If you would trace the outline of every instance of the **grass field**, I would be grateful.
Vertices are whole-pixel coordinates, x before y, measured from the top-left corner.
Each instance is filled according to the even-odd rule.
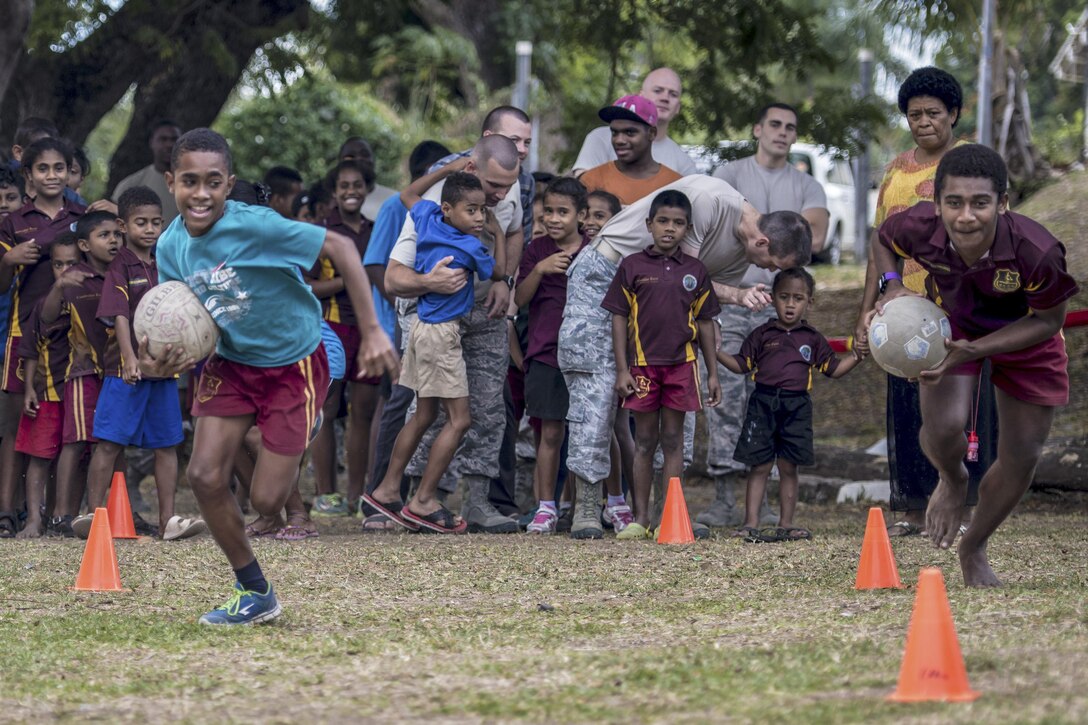
[[[690,722],[783,720],[793,722],[1074,722],[1088,720],[1088,693],[1080,683],[1088,664],[1088,530],[1083,524],[1084,498],[1053,499],[1035,494],[991,545],[995,567],[1009,582],[1003,590],[965,591],[950,552],[936,552],[919,538],[896,541],[895,549],[906,590],[858,593],[852,590],[866,507],[804,507],[800,516],[817,534],[811,543],[754,545],[723,538],[676,548],[644,543],[472,536],[446,539],[407,535],[357,535],[348,520],[324,527],[321,539],[300,544],[257,541],[257,553],[278,589],[286,614],[273,625],[226,631],[194,624],[203,610],[223,600],[231,582],[226,564],[208,536],[174,545],[150,541],[116,543],[126,593],[69,593],[81,556],[82,541],[0,542],[0,720],[356,721],[360,720]],[[972,686],[984,695],[972,704],[893,705],[883,701],[896,682],[918,568],[942,567]],[[692,506],[709,494],[702,487],[691,487]]]

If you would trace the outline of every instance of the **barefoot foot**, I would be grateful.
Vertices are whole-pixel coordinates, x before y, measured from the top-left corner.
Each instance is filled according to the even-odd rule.
[[[965,585],[969,587],[996,587],[1003,585],[990,566],[985,547],[964,547],[962,540],[959,549],[959,557]]]
[[[952,482],[942,477],[930,498],[926,514],[926,531],[935,547],[949,549],[959,531],[967,490],[967,476],[965,468],[963,474],[957,481]]]
[[[40,538],[42,535],[42,527],[41,522],[28,519],[23,529],[16,534],[16,539],[31,539]]]

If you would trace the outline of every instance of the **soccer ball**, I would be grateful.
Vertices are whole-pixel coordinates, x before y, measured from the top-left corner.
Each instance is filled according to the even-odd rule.
[[[167,344],[184,349],[193,359],[198,361],[207,357],[214,351],[219,336],[218,329],[201,302],[186,284],[178,281],[169,281],[151,288],[141,299],[134,316],[133,325],[137,340],[148,337],[148,350],[152,356],[159,357]]]
[[[890,374],[907,379],[917,378],[922,371],[931,369],[939,365],[947,355],[944,339],[951,337],[951,327],[946,314],[934,303],[926,298],[915,296],[903,296],[892,300],[884,306],[884,313],[874,316],[868,331],[869,346],[873,358],[880,367]]]

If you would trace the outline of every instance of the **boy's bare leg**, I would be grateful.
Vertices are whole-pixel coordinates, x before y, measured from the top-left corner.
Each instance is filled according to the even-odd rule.
[[[158,500],[159,526],[160,537],[165,533],[167,523],[175,514],[175,500],[178,470],[178,461],[175,447],[155,449],[154,454],[155,480]]]
[[[742,528],[748,528],[759,529],[760,509],[764,496],[769,475],[775,464],[775,459],[771,461],[751,467],[746,484],[745,509],[745,520]]]
[[[0,392],[0,413],[5,416],[5,429],[11,431],[11,435],[5,435],[0,442],[0,512],[13,512],[15,505],[15,496],[18,478],[21,474],[21,455],[15,452],[15,439],[22,407],[21,404],[22,396],[12,393]]]
[[[566,423],[562,420],[542,420],[537,449],[537,457],[534,470],[534,493],[538,502],[542,500],[554,500],[555,487],[558,474],[561,450],[566,430]]]
[[[45,487],[52,461],[48,459],[30,457],[26,477],[26,495],[27,517],[24,529],[16,534],[16,538],[22,539],[33,538],[39,538],[43,532],[41,513]]]
[[[610,443],[610,467],[609,472],[604,481],[606,494],[612,496],[617,496],[622,494],[622,481],[623,467],[621,446],[619,444],[617,435],[613,432]]]
[[[124,446],[110,441],[100,440],[95,446],[92,454],[88,473],[87,494],[89,511],[93,513],[95,509],[106,505],[106,496],[115,468],[118,455],[123,455]]]
[[[636,422],[634,472],[634,480],[632,484],[632,493],[634,522],[644,527],[650,527],[650,509],[649,502],[652,485],[653,471],[653,458],[657,448],[660,436],[660,411],[633,413]]]
[[[356,382],[349,384],[350,416],[345,443],[347,457],[348,479],[346,495],[349,503],[354,504],[365,490],[369,464],[369,454],[371,439],[371,428],[380,395],[380,386]]]
[[[997,388],[996,395],[1000,432],[997,458],[980,483],[979,500],[969,527],[961,539],[958,550],[965,585],[977,587],[1000,586],[1001,582],[990,567],[986,550],[989,538],[1015,507],[1030,486],[1035,469],[1051,427],[1056,408],[1036,405],[1016,399]]]
[[[635,450],[635,444],[630,425],[630,410],[618,406],[613,430],[614,434],[613,440],[616,447],[613,452],[614,465],[618,467],[618,474],[614,483],[611,474],[606,481],[608,495],[622,495],[622,478],[626,478],[629,484],[633,479],[633,465]]]
[[[440,509],[441,505],[436,496],[438,484],[448,467],[471,424],[469,400],[466,396],[461,398],[441,399],[447,414],[447,420],[433,442],[428,460],[422,475],[418,489],[408,504],[408,508],[416,515],[426,516]]]
[[[930,499],[926,515],[926,530],[936,547],[948,549],[958,533],[967,496],[968,472],[964,463],[967,446],[965,431],[978,382],[977,376],[963,375],[946,375],[935,383],[923,383],[920,387],[920,406],[922,425],[919,436],[922,449],[939,474],[939,482]]]
[[[683,432],[686,412],[663,407],[660,411],[661,422],[660,443],[664,460],[662,470],[663,480],[666,485],[671,478],[681,478],[683,474]]]
[[[54,516],[78,515],[83,492],[83,485],[80,485],[79,478],[80,469],[79,464],[84,449],[85,443],[70,443],[62,446],[61,451],[58,457],[56,474],[57,482],[56,503],[54,507]]]
[[[323,422],[310,447],[314,473],[315,491],[316,495],[330,494],[336,492],[337,476],[337,465],[335,433],[334,429],[344,383],[336,380],[331,385],[323,406]]]
[[[213,537],[224,553],[233,569],[241,569],[255,560],[247,537],[241,511],[229,485],[235,456],[254,420],[254,415],[223,418],[207,416],[198,418],[196,423],[193,450],[188,469],[188,478],[206,524]],[[269,491],[263,496],[258,493],[263,460],[268,451],[262,451],[258,459],[251,488],[251,499],[255,508],[267,504]],[[298,457],[270,456],[281,459],[292,458],[296,467]]]
[[[381,482],[370,494],[377,502],[384,503],[400,501],[400,491],[401,477],[424,434],[437,417],[439,403],[437,398],[421,398],[417,398],[417,405],[415,413],[406,423],[397,436],[385,475]]]
[[[779,526],[786,529],[794,527],[794,519],[798,497],[798,490],[799,482],[797,465],[778,457],[777,462],[780,477],[779,482],[780,514]]]

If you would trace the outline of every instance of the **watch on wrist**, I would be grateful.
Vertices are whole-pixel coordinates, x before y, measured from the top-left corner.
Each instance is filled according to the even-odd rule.
[[[515,286],[515,277],[508,275],[503,277],[503,280],[506,284],[509,289],[513,290]]]
[[[900,274],[896,272],[886,272],[880,276],[879,290],[879,294],[882,295],[886,292],[887,284],[892,280],[897,280],[902,281],[902,278]]]

